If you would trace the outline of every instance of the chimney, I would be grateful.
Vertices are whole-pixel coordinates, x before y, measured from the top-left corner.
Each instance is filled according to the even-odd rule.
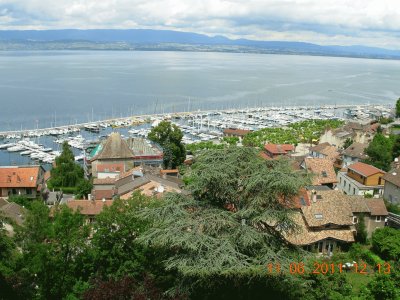
[[[313,189],[311,193],[312,195],[312,202],[315,203],[317,202],[317,192],[314,190]]]

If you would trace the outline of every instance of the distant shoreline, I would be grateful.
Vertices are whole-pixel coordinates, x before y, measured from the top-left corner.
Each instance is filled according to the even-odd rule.
[[[69,41],[63,42],[59,41],[51,42],[29,41],[0,41],[0,52],[27,51],[105,51],[119,51],[123,52],[134,51],[159,52],[163,51],[176,52],[220,53],[255,54],[299,55],[301,56],[336,57],[369,59],[392,60],[400,60],[400,56],[381,55],[369,54],[358,54],[360,55],[341,53],[329,53],[310,51],[303,51],[267,49],[263,48],[243,46],[219,45],[195,44],[177,44],[173,43],[153,44],[144,45],[142,44],[134,44],[122,42],[120,43],[105,43],[86,41]]]

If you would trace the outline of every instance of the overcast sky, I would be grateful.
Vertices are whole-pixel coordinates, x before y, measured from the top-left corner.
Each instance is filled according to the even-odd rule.
[[[0,0],[0,29],[50,29],[73,28],[81,29],[94,28],[137,28],[166,29],[195,32],[210,35],[224,35],[231,38],[244,38],[262,40],[283,40],[311,42],[321,44],[352,45],[365,45],[396,49],[400,49],[400,0],[205,0],[81,0]]]

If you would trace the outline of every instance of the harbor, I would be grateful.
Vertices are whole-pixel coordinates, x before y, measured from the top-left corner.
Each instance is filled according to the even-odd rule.
[[[62,143],[67,142],[74,151],[76,161],[83,161],[90,151],[112,132],[117,130],[124,138],[133,137],[146,138],[152,127],[156,126],[163,120],[169,120],[178,126],[183,132],[183,143],[190,144],[200,141],[218,141],[223,134],[224,129],[231,128],[255,131],[265,128],[284,127],[290,124],[305,120],[316,119],[354,120],[362,122],[366,120],[390,116],[392,107],[380,105],[326,105],[317,107],[307,106],[279,107],[261,107],[242,109],[217,110],[143,115],[112,119],[79,124],[26,130],[0,132],[0,159],[5,164],[13,165],[38,164],[50,165],[61,152]]]

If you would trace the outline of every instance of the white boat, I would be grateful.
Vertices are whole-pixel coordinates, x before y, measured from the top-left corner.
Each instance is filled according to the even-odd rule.
[[[34,151],[32,150],[27,150],[20,153],[22,155],[29,155]]]
[[[15,143],[6,143],[8,144],[4,144],[0,145],[0,149],[6,149],[10,147],[12,147],[16,145]]]
[[[22,151],[26,149],[25,147],[20,145],[15,145],[17,146],[14,146],[7,148],[7,151],[12,152],[18,152]]]

